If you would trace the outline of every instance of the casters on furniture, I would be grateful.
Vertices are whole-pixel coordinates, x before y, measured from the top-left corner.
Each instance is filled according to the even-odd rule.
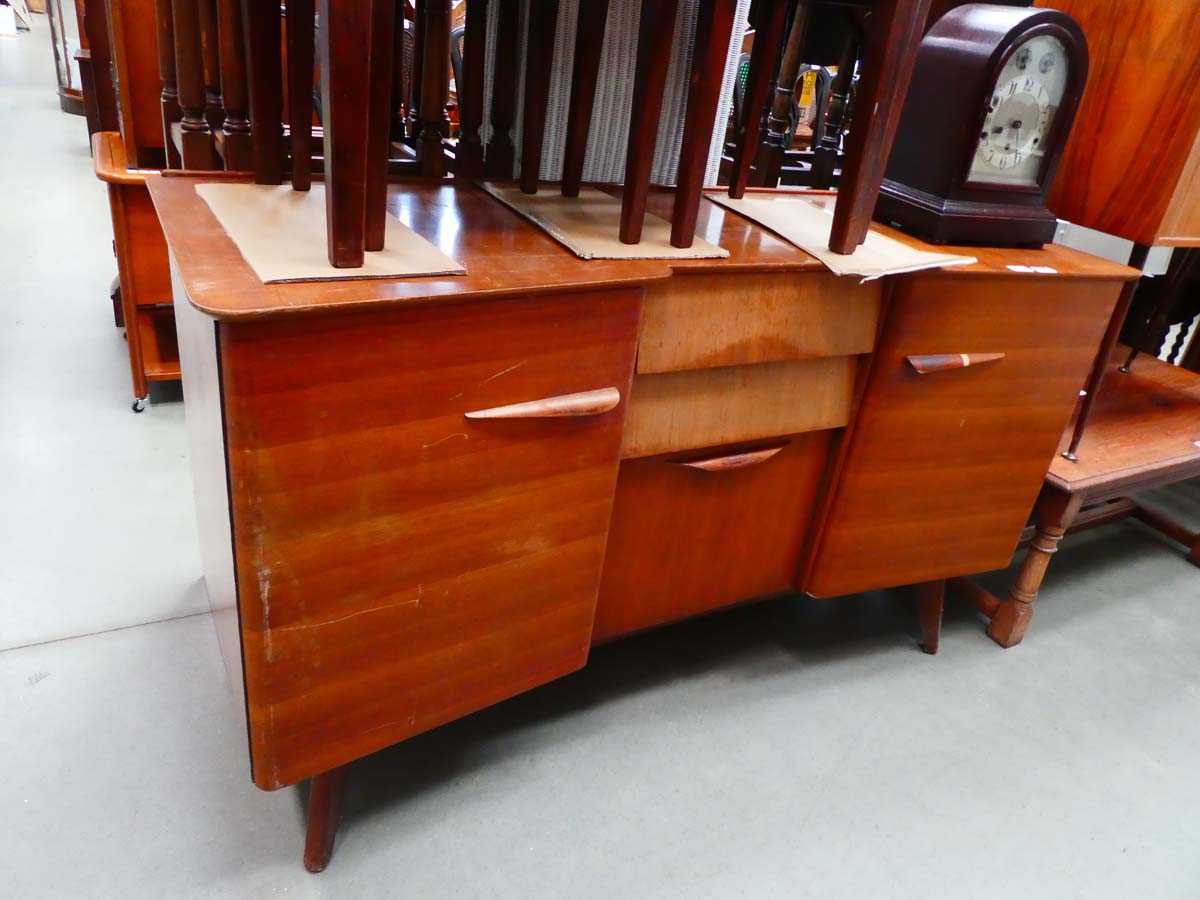
[[[132,412],[137,413],[142,413],[147,408],[148,402],[148,395],[142,397],[136,398],[131,405]]]
[[[310,873],[318,873],[326,868],[330,860],[341,815],[341,809],[347,767],[343,766],[314,777],[310,780],[307,816],[307,832],[304,853],[304,866]]]
[[[922,637],[919,645],[922,651],[928,654],[936,654],[939,648],[946,587],[946,580],[940,580],[918,584],[913,586],[916,595],[918,619]]]

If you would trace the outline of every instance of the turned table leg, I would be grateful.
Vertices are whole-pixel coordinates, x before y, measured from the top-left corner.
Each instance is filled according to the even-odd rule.
[[[945,579],[917,584],[913,586],[916,597],[918,619],[921,631],[921,640],[920,647],[926,654],[936,654],[939,648],[946,587]]]
[[[988,635],[1003,647],[1010,647],[1022,641],[1032,616],[1034,604],[1051,558],[1064,534],[1079,511],[1084,498],[1082,494],[1069,494],[1047,487],[1037,501],[1038,521],[1035,533],[1015,582],[1010,590],[1008,598],[999,605],[987,629]]]
[[[307,814],[307,833],[304,854],[304,865],[309,872],[318,873],[325,869],[331,857],[341,813],[341,808],[347,766],[342,766],[311,778]]]

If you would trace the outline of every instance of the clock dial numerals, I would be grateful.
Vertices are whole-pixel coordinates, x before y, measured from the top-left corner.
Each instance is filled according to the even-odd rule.
[[[1041,35],[1028,40],[1010,56],[988,98],[986,112],[969,174],[969,181],[986,184],[1036,186],[1057,112],[1065,91],[1067,72],[1066,50],[1057,38]]]

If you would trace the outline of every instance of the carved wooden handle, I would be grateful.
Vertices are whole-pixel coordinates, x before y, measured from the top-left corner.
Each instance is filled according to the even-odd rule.
[[[717,472],[743,468],[764,462],[777,454],[782,450],[783,446],[766,449],[678,463],[686,467],[711,472]]]
[[[1005,358],[1006,353],[972,353],[964,354],[910,355],[906,357],[907,361],[917,373],[922,375],[949,370],[965,368],[975,365],[999,360]]]
[[[471,419],[513,419],[586,416],[606,413],[617,407],[621,399],[618,388],[610,387],[590,391],[556,396],[503,406],[466,412],[465,417]]]

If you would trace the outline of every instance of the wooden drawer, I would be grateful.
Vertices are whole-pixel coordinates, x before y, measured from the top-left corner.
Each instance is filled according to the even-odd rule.
[[[764,444],[625,461],[621,466],[599,598],[593,641],[599,641],[789,588],[795,581],[817,489],[826,465],[832,431],[818,431]]]
[[[970,279],[934,275],[907,279],[897,285],[884,331],[846,447],[804,588],[819,597],[980,572],[1007,566],[1092,362],[1122,284],[1088,280],[1008,278]],[[914,359],[929,354],[946,354],[943,360]]]
[[[842,426],[848,421],[857,357],[834,357],[821,359],[675,372],[635,376],[622,445],[622,457],[631,458],[774,437]]]
[[[219,331],[239,605],[254,781],[267,789],[306,778],[582,667],[587,655],[617,473],[621,423],[633,365],[639,298],[636,290],[293,318],[259,323],[222,323]]]
[[[646,288],[639,342],[637,373],[654,373],[868,353],[873,349],[881,295],[881,281],[862,284],[851,278],[839,278],[827,272],[804,272],[782,277],[776,274],[683,275],[651,284]]]

